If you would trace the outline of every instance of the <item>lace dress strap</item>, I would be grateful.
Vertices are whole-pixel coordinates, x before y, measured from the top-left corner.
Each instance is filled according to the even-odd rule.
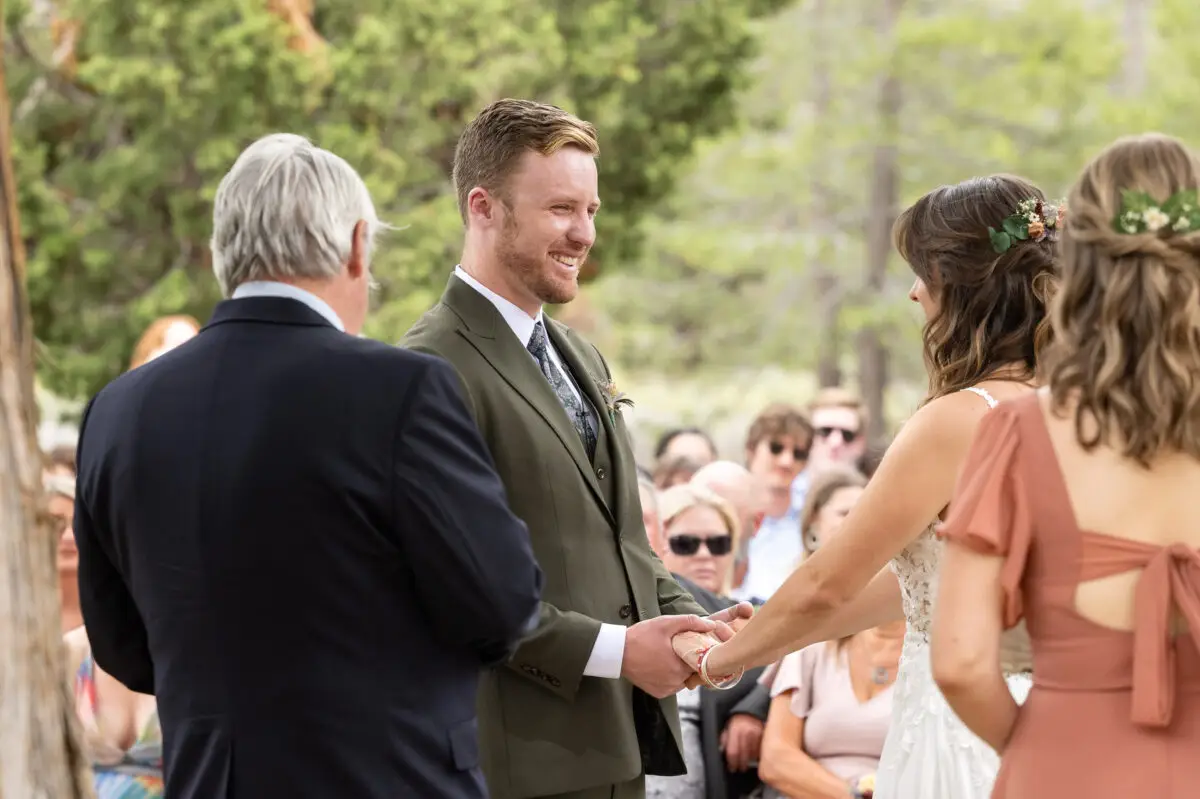
[[[998,402],[987,390],[977,386],[971,386],[961,390],[977,394],[984,399],[990,409],[994,409],[998,404]]]

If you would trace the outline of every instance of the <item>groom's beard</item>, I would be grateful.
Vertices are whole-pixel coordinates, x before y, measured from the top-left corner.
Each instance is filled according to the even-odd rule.
[[[578,280],[556,280],[552,272],[556,267],[551,261],[549,254],[539,250],[537,254],[521,249],[518,242],[519,228],[510,215],[506,220],[502,234],[497,244],[496,258],[509,273],[515,275],[522,286],[543,303],[552,304],[564,304],[574,300],[578,292]],[[581,270],[586,261],[586,250],[579,264]]]

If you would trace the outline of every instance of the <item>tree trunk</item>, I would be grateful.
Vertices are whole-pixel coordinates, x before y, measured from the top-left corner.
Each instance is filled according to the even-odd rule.
[[[1129,98],[1140,97],[1144,92],[1147,79],[1147,67],[1149,43],[1152,26],[1152,0],[1123,0],[1123,15],[1122,36],[1125,47],[1119,89],[1122,95]]]
[[[79,742],[77,721],[67,679],[65,654],[60,631],[60,604],[55,557],[56,548],[41,492],[42,464],[36,438],[36,404],[34,392],[32,331],[25,282],[24,254],[19,231],[11,153],[10,112],[3,61],[4,52],[0,51],[0,262],[0,570],[5,584],[0,598],[0,799],[79,799],[93,796],[91,775]],[[0,38],[3,42],[3,4],[0,0]]]
[[[901,88],[894,57],[881,78],[877,117],[878,138],[874,149],[866,228],[866,270],[864,282],[864,293],[868,304],[884,301],[887,267],[891,249],[891,229],[895,219],[898,196],[897,142],[901,97]],[[876,326],[869,325],[860,331],[858,339],[859,371],[861,393],[869,411],[868,440],[878,444],[886,434],[887,427],[884,415],[884,397],[888,379],[888,350],[884,340],[887,331]],[[882,0],[879,9],[879,46],[895,51],[895,33],[902,0]]]
[[[836,226],[830,193],[831,178],[826,165],[833,159],[817,157],[811,178],[813,182],[813,204],[811,212],[811,229],[817,239],[816,254],[813,265],[813,284],[818,297],[817,375],[819,386],[823,388],[842,385],[841,282],[833,263],[836,256],[833,240],[836,235]],[[830,123],[831,87],[831,60],[827,35],[828,26],[826,0],[816,0],[809,15],[810,43],[815,55],[814,74],[814,139],[820,147],[832,147],[835,139]]]

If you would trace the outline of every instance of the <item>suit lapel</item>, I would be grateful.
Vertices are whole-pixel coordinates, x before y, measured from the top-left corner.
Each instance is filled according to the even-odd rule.
[[[623,492],[620,488],[624,485],[623,462],[620,456],[618,433],[608,409],[608,402],[602,394],[597,375],[593,375],[576,347],[574,337],[557,323],[548,321],[547,331],[552,344],[574,374],[579,387],[595,409],[605,433],[601,440],[607,439],[609,457],[611,462],[614,500],[613,516],[618,520],[623,518]]]
[[[598,484],[583,442],[557,396],[529,353],[521,344],[490,301],[453,275],[443,297],[443,302],[464,322],[459,331],[491,366],[545,421],[561,444],[567,449],[595,498],[612,521],[612,516]]]

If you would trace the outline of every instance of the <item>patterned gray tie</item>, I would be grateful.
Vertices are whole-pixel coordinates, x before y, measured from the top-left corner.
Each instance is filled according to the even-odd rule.
[[[543,323],[539,320],[536,324],[527,348],[539,366],[540,370],[551,386],[567,413],[587,450],[589,458],[594,456],[596,445],[596,437],[589,423],[585,405],[573,392],[561,370],[552,362],[548,350],[548,338]]]

